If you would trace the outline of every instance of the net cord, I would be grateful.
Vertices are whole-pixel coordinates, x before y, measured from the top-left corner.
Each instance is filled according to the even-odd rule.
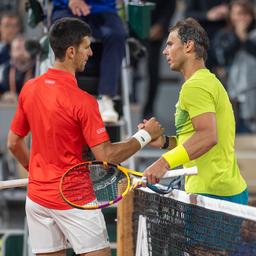
[[[187,193],[183,191],[175,189],[168,194],[162,195],[161,196],[172,198],[178,201],[188,204],[192,204],[211,210],[225,213],[238,217],[240,217],[256,221],[256,214],[255,207],[243,205],[238,204],[222,200],[207,197],[200,195]],[[156,193],[154,192],[148,188],[139,188],[149,193]]]

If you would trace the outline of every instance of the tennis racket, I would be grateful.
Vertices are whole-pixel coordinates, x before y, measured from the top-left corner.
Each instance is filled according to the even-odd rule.
[[[155,185],[151,185],[146,183],[146,178],[142,177],[143,173],[134,171],[113,163],[98,161],[92,161],[88,162],[84,162],[74,166],[64,173],[60,182],[59,188],[62,198],[71,206],[75,208],[87,210],[102,208],[107,207],[116,203],[126,196],[130,191],[142,186],[144,183],[150,188],[155,191],[157,190],[161,191],[161,189],[155,188]],[[160,179],[162,180],[169,179],[167,178],[183,175],[193,175],[197,174],[197,167],[189,168],[169,171]],[[123,193],[118,192],[118,184],[125,181],[127,185]],[[131,176],[140,177],[140,179],[137,179],[132,183]]]
[[[180,189],[184,176],[187,176],[188,174],[180,173],[182,174],[179,176],[171,177],[166,181],[162,179],[160,179],[159,183],[155,184],[152,184],[148,183],[147,186],[149,188],[153,191],[160,194],[166,194],[170,193],[173,189]],[[173,170],[174,172],[177,171],[182,171],[185,169],[182,169],[178,170]],[[192,168],[196,168],[194,167],[190,168],[189,167],[189,172]],[[188,175],[191,175],[191,172],[190,174]]]

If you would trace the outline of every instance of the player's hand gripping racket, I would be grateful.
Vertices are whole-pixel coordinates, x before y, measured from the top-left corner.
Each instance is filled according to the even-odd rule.
[[[65,172],[61,179],[60,186],[59,185],[60,192],[64,200],[70,205],[75,208],[84,209],[88,210],[102,208],[109,206],[119,201],[126,196],[128,192],[136,188],[141,187],[143,183],[146,183],[145,177],[142,178],[143,174],[112,163],[97,161],[87,162],[81,163],[71,168]],[[169,179],[167,178],[183,175],[193,175],[197,174],[197,167],[189,168],[169,171],[161,179]],[[125,179],[127,186],[122,194],[118,192],[118,184]],[[155,191],[161,192],[161,190],[153,185],[147,184],[148,187]],[[132,183],[130,175],[133,176],[139,177],[142,179],[136,179],[136,183]]]

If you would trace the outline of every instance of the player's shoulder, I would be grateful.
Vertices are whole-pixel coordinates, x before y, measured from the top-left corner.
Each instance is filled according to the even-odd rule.
[[[85,91],[79,88],[75,88],[75,93],[73,94],[74,98],[74,100],[78,103],[82,103],[86,105],[93,105],[97,104],[96,98],[92,95]]]
[[[206,90],[207,90],[217,89],[216,86],[218,87],[220,82],[214,73],[210,72],[208,69],[204,69],[199,71],[198,71],[187,80],[185,81],[183,85],[183,89],[196,88],[200,88]]]
[[[38,85],[39,81],[43,75],[42,75],[32,78],[25,82],[22,88],[21,93],[24,93],[22,94],[26,93],[32,89],[37,85]]]

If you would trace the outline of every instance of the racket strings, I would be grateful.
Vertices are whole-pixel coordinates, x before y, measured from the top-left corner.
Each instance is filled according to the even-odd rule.
[[[82,165],[78,165],[69,170],[63,177],[61,185],[61,190],[62,196],[66,202],[73,206],[82,209],[93,209],[105,207],[118,201],[122,198],[122,194],[123,193],[119,192],[118,185],[121,182],[129,180],[129,176],[117,167],[113,165],[107,165],[103,163],[88,163]],[[130,184],[128,181],[126,185]]]
[[[84,166],[80,166],[76,168],[74,168],[65,175],[62,182],[62,192],[66,199],[71,202],[78,205],[83,205],[85,204],[94,197],[93,188],[92,184],[90,180],[89,169]]]
[[[96,165],[94,165],[90,167],[91,173],[91,178],[93,182],[93,186],[94,190],[98,203],[98,204],[103,203],[114,200],[118,197],[119,193],[118,192],[118,185],[126,176],[116,168],[112,166],[108,166],[100,164]]]

